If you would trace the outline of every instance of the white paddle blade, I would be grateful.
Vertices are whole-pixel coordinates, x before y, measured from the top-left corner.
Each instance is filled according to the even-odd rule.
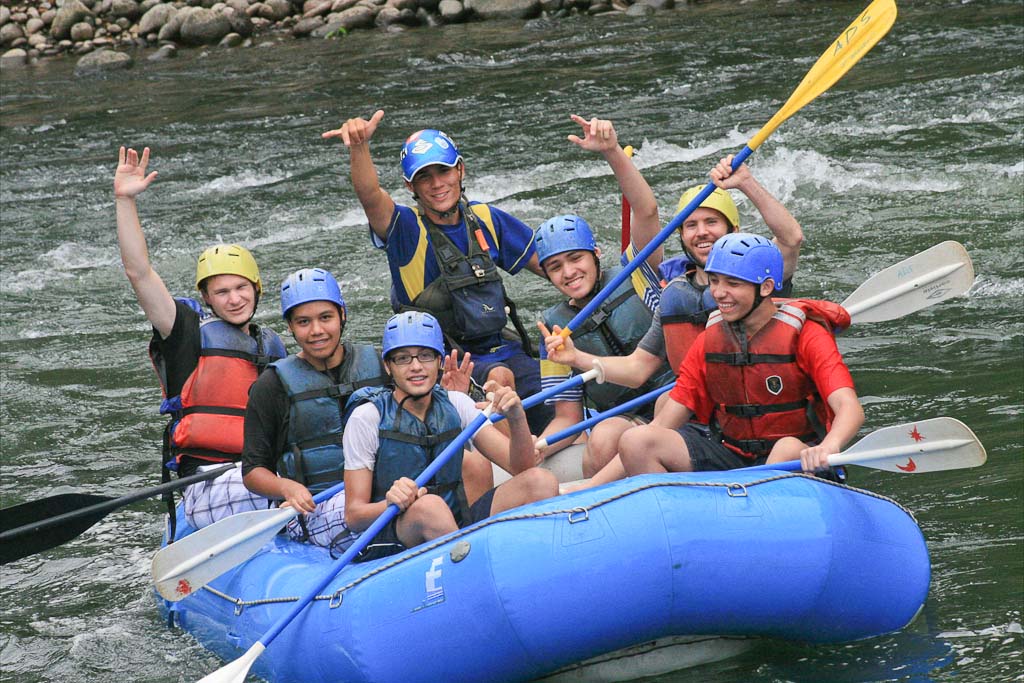
[[[201,679],[198,683],[244,683],[249,670],[256,659],[261,655],[266,647],[258,640],[243,656]]]
[[[960,421],[945,416],[876,430],[842,453],[828,458],[832,466],[856,464],[891,472],[916,474],[980,466],[987,460],[985,449],[971,430]]]
[[[181,600],[230,569],[247,560],[275,537],[281,528],[297,515],[293,508],[250,511],[230,516],[198,531],[161,549],[154,557],[152,564],[153,581],[159,594],[168,601],[175,602]]]
[[[965,248],[955,241],[945,241],[873,275],[848,297],[842,305],[850,313],[853,323],[876,322],[899,318],[955,296],[966,293],[974,282],[974,271],[972,262]]]

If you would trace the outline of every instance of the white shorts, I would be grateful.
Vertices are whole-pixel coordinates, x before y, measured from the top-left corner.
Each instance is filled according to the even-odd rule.
[[[304,515],[289,522],[287,529],[290,536],[296,540],[305,541],[343,553],[354,541],[357,536],[349,530],[344,520],[345,496],[343,491],[317,505],[315,512]]]
[[[248,490],[243,484],[240,464],[214,479],[196,483],[186,488],[183,495],[186,520],[194,528],[199,529],[238,513],[271,508],[271,501]],[[199,467],[199,471],[222,466],[222,464]]]

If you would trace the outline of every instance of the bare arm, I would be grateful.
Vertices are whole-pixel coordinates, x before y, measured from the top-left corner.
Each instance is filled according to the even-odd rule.
[[[632,388],[636,388],[642,385],[662,366],[662,359],[638,347],[629,356],[609,356],[599,357],[576,348],[571,337],[563,338],[559,333],[562,329],[556,325],[550,332],[542,322],[538,322],[538,327],[543,335],[548,360],[585,371],[592,369],[594,358],[599,358],[605,372],[605,381]]]
[[[388,504],[386,500],[379,501],[375,503],[370,503],[373,481],[373,471],[368,469],[345,470],[345,518],[346,524],[353,532],[361,532],[371,525],[375,519],[386,510]]]
[[[350,151],[350,171],[353,188],[375,235],[382,240],[386,238],[386,231],[394,211],[395,203],[389,194],[381,188],[375,166],[370,155],[369,142],[384,114],[384,110],[377,110],[369,121],[362,118],[350,118],[340,128],[322,133],[323,138],[340,138]]]
[[[653,425],[669,429],[678,429],[687,423],[693,415],[693,411],[670,396],[669,400],[665,401],[655,415],[651,423]]]
[[[782,253],[784,261],[784,279],[790,279],[796,271],[800,249],[804,238],[802,229],[797,221],[788,210],[755,179],[746,164],[742,164],[734,173],[730,167],[734,155],[729,155],[720,161],[709,174],[717,186],[726,189],[737,188],[748,197],[760,213],[767,226],[774,236],[774,240]]]
[[[263,467],[256,467],[243,477],[243,482],[247,489],[264,497],[277,500],[284,500],[283,506],[291,506],[303,513],[312,513],[316,507],[311,494],[306,487],[296,481],[280,476]]]
[[[554,417],[544,430],[540,436],[545,437],[556,433],[573,426],[582,421],[584,417],[582,403],[573,401],[557,401],[554,405]],[[549,445],[543,452],[543,457],[546,458],[560,451],[574,442],[579,435],[574,435]]]
[[[149,147],[145,148],[140,159],[136,151],[122,146],[119,151],[119,160],[114,179],[114,189],[118,240],[123,266],[140,304],[147,318],[160,335],[165,338],[171,333],[176,315],[176,308],[173,298],[162,280],[152,267],[148,255],[148,250],[137,211],[136,197],[145,190],[157,175],[156,171],[146,174],[149,157]]]
[[[619,145],[616,133],[611,121],[593,118],[589,121],[572,114],[571,119],[582,127],[584,135],[582,139],[575,135],[569,135],[568,139],[582,148],[600,153],[612,169],[624,197],[630,204],[633,216],[631,231],[631,238],[634,245],[638,250],[643,249],[661,229],[656,198],[652,190],[637,168]],[[657,269],[663,259],[664,249],[659,247],[648,257],[647,262],[651,267]]]
[[[484,456],[503,467],[503,454],[508,453],[509,472],[516,475],[540,463],[535,456],[534,443],[520,398],[511,387],[501,386],[492,381],[485,384],[485,390],[493,393],[492,403],[497,413],[505,414],[510,430],[510,437],[506,439],[489,425],[484,427],[474,439],[474,443]]]
[[[845,387],[834,391],[827,397],[827,403],[835,415],[829,431],[818,446],[802,450],[800,454],[803,469],[810,472],[818,468],[828,467],[827,456],[840,453],[845,446],[856,434],[864,422],[864,412],[854,389]]]

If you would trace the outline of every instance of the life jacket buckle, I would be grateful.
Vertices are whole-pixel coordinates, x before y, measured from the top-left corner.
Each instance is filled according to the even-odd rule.
[[[484,278],[487,272],[479,265],[474,262],[471,266],[474,274],[478,279]]]

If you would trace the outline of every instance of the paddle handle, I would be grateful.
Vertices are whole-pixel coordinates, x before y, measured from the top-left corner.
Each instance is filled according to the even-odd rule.
[[[559,432],[537,440],[535,446],[539,449],[545,448],[551,443],[556,443],[564,439],[575,435],[608,418],[629,412],[635,408],[646,404],[673,388],[674,382],[653,390],[613,408],[607,410],[575,424]]]
[[[397,505],[389,504],[385,510],[356,540],[334,564],[330,570],[296,602],[292,609],[280,618],[259,640],[264,647],[268,646],[293,619],[349,564],[392,519],[401,512]],[[453,442],[448,445],[415,480],[417,487],[422,487],[433,478],[454,454],[462,449],[473,433],[487,421],[494,407],[488,406],[475,417]]]
[[[562,331],[562,336],[568,336],[584,321],[589,318],[622,283],[661,246],[661,245],[703,201],[712,194],[716,186],[713,182],[709,182],[651,241],[602,288],[584,308],[578,312]],[[753,150],[748,144],[733,159],[731,166],[734,171],[752,154]]]

